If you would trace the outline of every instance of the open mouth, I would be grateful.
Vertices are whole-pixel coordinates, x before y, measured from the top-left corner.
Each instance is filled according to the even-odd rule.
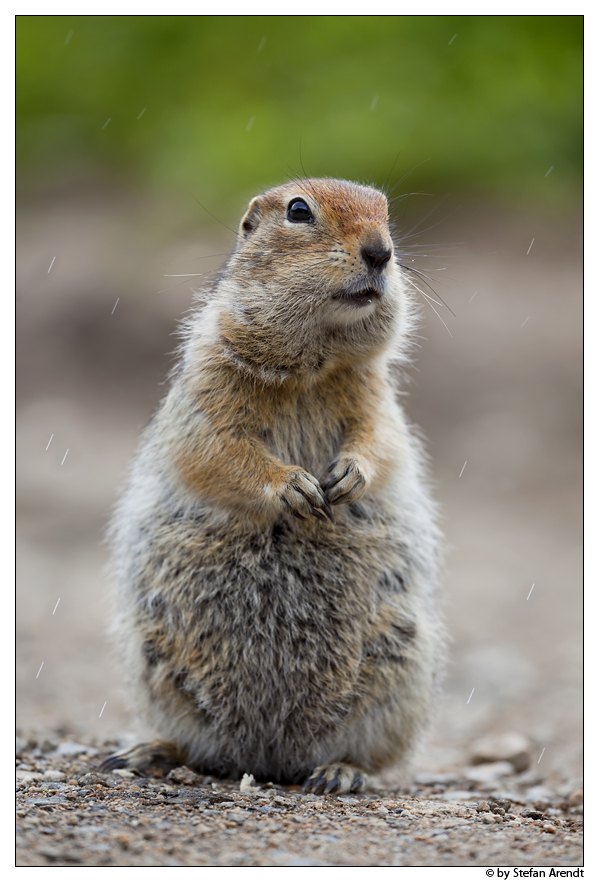
[[[381,299],[381,293],[371,286],[359,291],[341,291],[334,295],[334,299],[343,303],[349,307],[358,308],[365,307],[373,302]]]

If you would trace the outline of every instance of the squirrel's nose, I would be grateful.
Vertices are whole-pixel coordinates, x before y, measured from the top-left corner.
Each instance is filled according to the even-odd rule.
[[[391,249],[377,248],[365,246],[361,249],[361,256],[367,265],[369,269],[380,273],[390,259],[392,254]]]

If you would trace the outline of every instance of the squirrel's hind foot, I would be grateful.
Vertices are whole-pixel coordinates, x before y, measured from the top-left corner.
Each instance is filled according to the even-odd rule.
[[[185,764],[185,759],[175,743],[158,739],[148,742],[138,743],[129,748],[121,750],[104,760],[100,768],[104,771],[111,771],[117,769],[134,769],[138,771],[156,767],[166,771]]]
[[[338,795],[345,793],[355,793],[360,792],[364,789],[367,779],[366,774],[359,769],[350,765],[342,763],[330,763],[316,768],[304,783],[301,788],[303,792],[327,795],[331,794]]]

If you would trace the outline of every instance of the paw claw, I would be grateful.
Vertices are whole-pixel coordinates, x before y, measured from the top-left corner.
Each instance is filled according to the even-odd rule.
[[[308,518],[302,514],[301,514],[292,508],[290,504],[284,499],[285,504],[287,505],[289,509],[291,514],[297,519],[302,520],[308,520]]]
[[[324,496],[322,508],[326,516],[331,523],[334,524],[336,523],[335,517],[332,509],[327,499]]]
[[[348,456],[342,456],[328,467],[329,476],[322,482],[322,488],[328,503],[335,505],[354,502],[362,496],[367,487],[367,477],[363,465],[356,457]]]
[[[301,469],[292,467],[288,471],[287,476],[279,496],[281,504],[298,519],[307,519],[312,515],[321,520],[328,519],[331,523],[335,523],[333,513],[317,479]]]

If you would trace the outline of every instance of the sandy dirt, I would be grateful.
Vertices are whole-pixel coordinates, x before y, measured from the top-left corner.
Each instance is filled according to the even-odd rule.
[[[160,779],[81,779],[97,772],[98,758],[131,732],[132,721],[106,635],[109,615],[103,531],[140,431],[163,394],[177,322],[191,301],[190,284],[164,274],[212,271],[231,248],[233,237],[177,225],[177,207],[104,194],[57,197],[21,208],[18,220],[18,464],[17,725],[20,738],[19,819],[21,865],[184,865],[441,865],[579,865],[581,758],[581,385],[581,236],[578,222],[510,214],[488,207],[467,207],[420,241],[468,244],[438,250],[434,286],[456,315],[437,307],[447,326],[427,307],[405,407],[427,438],[448,547],[443,586],[452,645],[444,689],[432,729],[409,778],[393,771],[355,802],[275,790],[239,795],[239,782],[196,782],[193,786]],[[528,739],[529,768],[517,774],[512,767],[484,785],[468,777],[476,738],[513,731]],[[475,809],[490,796],[511,798],[513,819]],[[74,741],[93,751],[54,756],[61,745]],[[416,784],[416,775],[441,776],[440,783]],[[189,845],[190,824],[197,841]]]

